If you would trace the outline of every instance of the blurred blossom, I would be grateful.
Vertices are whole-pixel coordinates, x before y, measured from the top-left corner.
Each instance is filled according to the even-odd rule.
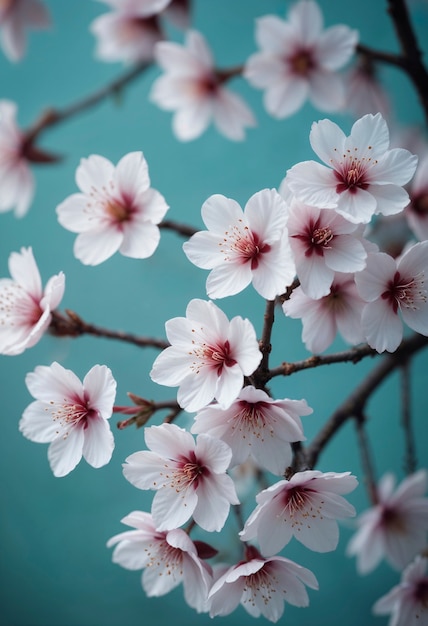
[[[7,57],[12,61],[20,61],[25,54],[26,46],[26,38],[25,31],[27,28],[36,29],[43,29],[50,26],[50,18],[45,6],[40,0],[2,0],[0,3],[0,39],[3,50]]]
[[[192,140],[200,136],[209,126],[212,121],[219,132],[232,140],[244,140],[246,127],[255,125],[253,114],[242,99],[236,94],[225,88],[223,84],[229,77],[226,72],[216,71],[212,54],[204,38],[198,31],[188,31],[184,46],[171,42],[159,42],[155,48],[155,58],[165,73],[154,81],[149,99],[162,109],[175,112],[173,119],[173,130],[177,138],[182,141]]]
[[[252,55],[246,63],[244,75],[252,85],[265,90],[264,102],[268,113],[277,118],[284,118],[293,114],[309,99],[314,106],[323,111],[335,111],[341,109],[345,102],[345,92],[342,79],[337,73],[349,60],[353,54],[358,40],[358,33],[344,25],[337,25],[324,30],[322,14],[318,4],[311,0],[302,0],[293,4],[288,15],[288,22],[270,14],[260,18],[256,21],[256,40],[261,51]]]
[[[346,99],[345,108],[351,111],[356,119],[368,113],[375,114],[379,111],[385,119],[390,117],[390,104],[387,92],[383,88],[378,79],[376,69],[373,63],[369,58],[364,56],[352,69],[348,71],[345,82],[346,88]]]
[[[65,228],[78,234],[74,246],[74,254],[83,263],[89,265],[99,265],[118,251],[125,256],[138,259],[150,257],[157,248],[160,238],[160,232],[157,225],[163,218],[168,208],[164,198],[159,192],[151,188],[147,162],[141,152],[133,152],[124,156],[116,166],[102,156],[94,155],[82,160],[76,171],[76,182],[81,191],[68,197],[56,209],[59,223]]]
[[[420,241],[428,240],[428,149],[425,153],[419,163],[414,177],[409,188],[410,202],[406,209],[405,214],[410,228],[415,236]]]
[[[9,256],[9,270],[12,277],[0,279],[0,354],[9,355],[16,355],[33,346],[39,341],[48,328],[52,317],[52,312],[59,304],[64,293],[65,277],[62,272],[51,277],[43,290],[40,274],[31,248],[22,248],[20,253],[14,252]]]
[[[70,473],[80,461],[82,457],[94,468],[102,467],[110,461],[114,446],[114,439],[107,420],[111,417],[116,393],[116,383],[109,368],[103,365],[95,365],[86,375],[82,383],[73,372],[55,362],[50,366],[39,366],[25,378],[28,389],[36,400],[27,407],[23,414],[19,427],[24,436],[37,443],[50,443],[48,457],[51,468],[56,477],[62,477]]]

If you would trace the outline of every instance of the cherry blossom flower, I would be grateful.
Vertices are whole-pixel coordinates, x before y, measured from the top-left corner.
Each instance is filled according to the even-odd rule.
[[[189,412],[197,411],[207,405],[215,398],[222,408],[227,408],[237,397],[243,385],[244,377],[252,374],[258,365],[262,356],[258,346],[255,330],[249,320],[238,316],[229,321],[225,314],[213,302],[194,299],[187,306],[185,318],[181,317],[173,318],[166,323],[166,332],[170,345],[156,358],[150,375],[153,381],[166,386],[179,386],[177,399],[180,406]]]
[[[95,365],[86,375],[82,383],[73,372],[55,362],[50,366],[39,366],[26,376],[26,384],[29,391],[35,399],[25,410],[18,426],[25,437],[37,443],[49,443],[48,458],[52,471],[56,477],[62,477],[70,473],[77,465],[83,456],[92,467],[99,468],[110,462],[114,446],[114,440],[107,420],[111,417],[116,393],[116,383],[109,368],[104,365]]]
[[[288,232],[290,244],[295,260],[297,274],[302,288],[306,295],[315,299],[328,295],[336,272],[350,273],[364,269],[367,254],[362,239],[362,232],[360,227],[352,223],[334,211],[308,206],[294,199],[289,206]]]
[[[137,488],[156,490],[152,506],[152,515],[158,530],[171,530],[184,524],[191,516],[198,525],[208,531],[220,531],[224,525],[230,509],[230,504],[239,504],[232,479],[225,472],[229,466],[232,454],[230,448],[223,442],[206,435],[198,435],[196,442],[189,432],[173,424],[166,423],[159,426],[153,426],[145,429],[145,441],[150,450],[136,452],[128,457],[123,467],[124,476]]]
[[[412,558],[426,546],[428,523],[428,499],[423,496],[427,488],[427,474],[425,470],[421,470],[404,479],[394,492],[395,480],[393,475],[389,473],[385,474],[378,485],[378,503],[360,515],[357,519],[358,529],[348,545],[347,552],[350,556],[357,555],[357,568],[360,574],[366,574],[373,570],[384,557],[393,568],[400,569],[406,566]]]
[[[283,614],[285,601],[292,605],[300,607],[308,606],[309,600],[305,585],[313,589],[318,589],[317,580],[311,571],[286,558],[278,556],[265,559],[252,547],[247,547],[247,560],[231,567],[213,584],[209,593],[208,600],[210,604],[210,617],[223,616],[232,613],[240,603],[248,613],[254,617],[262,615],[271,622],[277,622]]]
[[[356,119],[366,114],[375,114],[379,111],[384,118],[389,118],[391,108],[388,95],[383,88],[377,76],[377,69],[373,62],[367,57],[363,57],[360,62],[349,71],[346,78],[346,102],[345,107],[352,112]]]
[[[365,307],[362,314],[362,329],[370,346],[380,353],[384,351],[394,352],[401,342],[403,335],[403,321],[413,330],[425,336],[428,336],[428,294],[425,284],[428,273],[428,241],[418,243],[412,246],[398,259],[394,259],[386,253],[373,253],[368,255],[366,268],[355,275],[356,284],[361,297],[368,303]]]
[[[20,61],[24,55],[26,47],[25,29],[28,27],[35,29],[42,29],[47,28],[50,24],[50,19],[48,13],[44,4],[38,0],[3,0],[0,4],[0,40],[3,49],[8,58],[12,61]]]
[[[15,103],[5,100],[0,100],[0,213],[14,209],[16,217],[23,217],[27,212],[34,196],[34,179],[29,166],[29,161],[25,152],[25,139],[23,134],[16,124],[16,118],[17,108]]]
[[[200,410],[196,416],[191,431],[195,433],[204,433],[220,439],[227,443],[233,451],[231,466],[244,463],[250,456],[261,466],[278,475],[283,474],[287,466],[291,464],[292,456],[290,442],[301,441],[305,440],[300,415],[308,415],[312,413],[305,400],[273,400],[263,391],[247,385],[242,390],[237,399],[228,409],[223,409],[217,405],[210,405]]]
[[[410,188],[410,192],[411,203],[407,206],[405,214],[410,228],[419,241],[428,240],[428,149],[420,161]]]
[[[319,354],[325,351],[335,339],[337,332],[352,346],[365,341],[365,335],[362,330],[361,323],[362,312],[366,304],[359,294],[357,290],[353,274],[336,273],[328,295],[318,299],[314,299],[307,296],[300,287],[294,289],[289,299],[282,304],[284,314],[292,318],[301,319],[303,327],[302,339],[307,349],[314,354]]]
[[[61,225],[72,232],[79,233],[74,245],[74,254],[83,263],[89,265],[100,264],[119,250],[124,256],[141,259],[151,256],[156,249],[160,238],[158,225],[169,208],[160,192],[151,188],[147,162],[141,152],[131,152],[123,157],[115,167],[107,158],[93,154],[87,159],[82,159],[76,173],[76,181],[81,193],[72,194],[57,207],[58,219]]]
[[[211,568],[198,557],[197,547],[189,537],[186,532],[180,529],[174,529],[166,532],[157,529],[150,514],[139,511],[134,511],[120,521],[136,530],[126,531],[111,538],[107,543],[107,547],[116,546],[112,556],[114,562],[129,570],[136,570],[143,569],[142,580],[142,586],[148,597],[164,595],[182,583],[187,604],[199,612],[207,611],[206,603],[208,591],[211,584]]]
[[[9,258],[9,268],[11,279],[7,278],[0,279],[0,354],[9,355],[15,355],[20,354],[37,343],[48,328],[52,317],[52,312],[59,304],[64,293],[65,277],[62,272],[51,277],[43,290],[40,274],[31,248],[21,248],[20,252],[13,252]]]
[[[154,57],[154,48],[156,43],[161,40],[163,36],[156,17],[143,17],[138,13],[120,12],[114,11],[97,17],[92,23],[90,29],[97,39],[96,55],[99,59],[109,62],[122,61],[126,63],[145,62],[151,62]]]
[[[391,614],[389,626],[425,626],[428,622],[428,590],[427,559],[418,556],[411,564],[407,566],[402,575],[401,582],[388,593],[377,601],[373,608],[373,612],[380,615]]]
[[[225,88],[222,84],[230,77],[225,73],[216,71],[212,54],[203,36],[197,31],[188,31],[184,46],[171,42],[159,42],[155,48],[155,58],[165,73],[154,81],[150,95],[151,100],[162,109],[175,112],[173,120],[173,132],[180,141],[192,140],[200,136],[207,128],[212,121],[217,130],[231,140],[243,140],[245,135],[245,127],[255,125],[255,120],[249,108],[238,95]]]
[[[354,223],[368,223],[374,214],[391,215],[402,211],[409,202],[409,195],[402,187],[413,177],[417,164],[417,157],[406,150],[399,148],[389,149],[389,134],[387,125],[381,114],[368,114],[356,121],[352,127],[350,136],[346,137],[342,130],[328,119],[313,124],[310,134],[310,140],[313,150],[326,165],[311,161],[302,162],[292,167],[287,173],[287,184],[298,199],[307,204],[324,208],[332,208]]]
[[[276,16],[268,15],[256,20],[256,40],[261,51],[252,55],[246,63],[244,75],[252,86],[266,90],[264,98],[265,109],[275,118],[284,118],[293,114],[309,99],[316,108],[326,111],[334,111],[340,109],[346,100],[342,79],[336,72],[346,64],[354,53],[358,38],[358,33],[344,25],[337,25],[324,30],[322,13],[317,3],[309,0],[304,0],[292,4],[287,22]]]
[[[288,242],[286,226],[286,204],[276,190],[265,189],[251,196],[243,212],[237,202],[218,194],[212,196],[202,205],[202,218],[208,230],[195,233],[182,247],[190,261],[200,268],[212,270],[207,280],[206,287],[208,296],[215,299],[233,295],[240,292],[252,282],[255,289],[263,297],[270,300],[283,293],[294,278],[295,270]]]
[[[354,490],[358,484],[356,478],[348,472],[343,473],[325,472],[314,470],[308,470],[294,474],[289,480],[281,480],[263,491],[256,497],[257,506],[248,519],[243,530],[240,534],[243,542],[257,537],[262,553],[266,555],[272,555],[278,552],[294,537],[309,549],[319,552],[325,552],[335,550],[338,544],[339,532],[336,520],[355,515],[355,508],[341,496]]]

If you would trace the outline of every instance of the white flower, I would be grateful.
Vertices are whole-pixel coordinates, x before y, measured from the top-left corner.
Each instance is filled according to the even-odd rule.
[[[224,525],[230,509],[230,504],[239,504],[232,479],[225,472],[229,466],[232,454],[230,448],[224,442],[206,435],[198,435],[196,442],[188,431],[171,424],[164,424],[145,429],[145,441],[150,450],[137,452],[129,456],[123,466],[123,474],[133,485],[141,489],[151,489],[156,490],[152,506],[152,515],[157,528],[162,531],[177,528],[186,522],[191,516],[198,525],[208,531],[220,531]]]
[[[186,36],[186,41],[184,46],[171,42],[159,42],[155,48],[155,59],[166,73],[154,81],[150,96],[151,100],[161,108],[175,113],[173,120],[173,131],[179,140],[186,141],[195,139],[205,131],[212,121],[220,133],[233,140],[243,140],[245,135],[244,127],[256,125],[253,114],[241,98],[224,87],[223,83],[227,77],[216,71],[212,55],[204,38],[199,32],[189,31]]]
[[[324,297],[317,299],[310,298],[303,291],[301,287],[294,289],[289,300],[283,302],[282,307],[284,314],[292,318],[301,319],[303,327],[302,338],[307,350],[315,354],[320,354],[330,346],[338,331],[349,344],[354,345],[365,341],[365,335],[361,326],[362,312],[366,304],[358,293],[353,274],[336,273],[330,288],[330,292]]]
[[[43,290],[40,275],[31,248],[22,248],[20,253],[14,252],[9,256],[9,268],[11,279],[6,278],[0,279],[0,354],[11,355],[19,354],[36,344],[48,328],[51,321],[51,312],[59,305],[64,292],[65,278],[62,272],[51,277]]]
[[[390,565],[397,569],[403,568],[420,551],[426,546],[428,523],[428,499],[423,497],[427,487],[427,474],[425,470],[421,470],[404,479],[394,492],[395,480],[393,474],[385,474],[378,485],[378,504],[369,509],[359,516],[357,520],[359,529],[349,543],[347,551],[349,555],[357,555],[357,568],[360,574],[366,574],[373,570],[384,557]]]
[[[25,30],[28,27],[36,29],[44,29],[50,25],[50,19],[47,10],[43,3],[38,0],[3,0],[0,4],[0,37],[2,48],[11,61],[17,61],[21,60],[25,52],[26,45]]]
[[[86,375],[82,383],[73,372],[55,362],[50,366],[39,366],[26,376],[26,383],[29,391],[36,400],[26,408],[20,421],[19,428],[25,437],[37,443],[50,443],[48,457],[51,468],[55,476],[62,477],[71,472],[83,457],[93,467],[98,468],[110,462],[114,446],[114,440],[107,420],[111,417],[116,391],[116,383],[109,368],[103,365],[95,365]]]
[[[190,412],[197,411],[207,405],[215,398],[223,408],[227,408],[237,397],[243,385],[244,377],[252,374],[262,358],[254,328],[248,320],[236,315],[230,322],[222,310],[210,301],[194,299],[187,306],[185,318],[181,317],[173,318],[166,323],[166,332],[170,345],[156,358],[150,375],[153,381],[166,386],[179,386],[177,400],[181,407]]]
[[[312,572],[290,560],[279,556],[266,559],[260,556],[254,548],[247,548],[248,560],[231,567],[214,583],[209,593],[210,617],[227,615],[231,613],[241,604],[248,613],[254,617],[262,615],[271,622],[277,622],[282,616],[284,609],[284,602],[300,607],[308,606],[309,600],[305,585],[313,589],[318,589],[318,583]]]
[[[252,282],[255,289],[263,297],[270,300],[283,293],[294,278],[295,270],[288,242],[286,226],[287,215],[285,202],[275,190],[265,189],[251,196],[243,212],[238,202],[220,195],[213,195],[202,205],[202,218],[208,230],[196,233],[182,247],[191,262],[204,269],[211,269],[206,285],[207,293],[210,298],[220,298],[233,295],[240,292]]]
[[[187,604],[199,612],[206,611],[206,600],[211,581],[211,568],[198,557],[197,548],[184,530],[174,529],[168,532],[159,531],[156,527],[150,514],[139,511],[134,511],[120,521],[136,530],[126,531],[111,538],[107,544],[108,548],[116,544],[112,557],[114,562],[129,570],[145,569],[142,575],[142,586],[148,597],[164,595],[182,583]]]
[[[348,138],[336,124],[326,119],[312,125],[310,140],[313,149],[326,166],[313,161],[308,161],[297,164],[287,172],[287,184],[298,199],[307,204],[324,208],[333,208],[354,223],[368,223],[373,215],[379,213],[391,215],[402,211],[409,201],[408,193],[402,188],[412,177],[417,165],[417,157],[406,150],[398,148],[389,149],[389,135],[387,124],[380,113],[375,115],[367,114],[355,122]]]
[[[426,626],[428,623],[428,590],[427,559],[418,556],[411,564],[407,566],[402,575],[401,582],[388,593],[377,601],[373,608],[374,613],[379,615],[392,614],[388,626]]]
[[[0,100],[0,213],[14,209],[16,217],[23,217],[27,212],[34,196],[34,178],[29,166],[29,161],[26,154],[25,145],[25,139],[23,134],[16,124],[17,107],[12,101]]]
[[[339,532],[336,520],[355,515],[355,508],[341,496],[354,490],[358,484],[356,478],[348,472],[342,473],[329,472],[325,473],[315,470],[307,470],[293,475],[290,480],[282,480],[261,492],[256,498],[258,505],[248,519],[243,530],[240,534],[243,542],[257,537],[262,553],[266,555],[272,555],[278,552],[294,537],[309,549],[319,552],[325,552],[335,550],[338,544]]]
[[[282,474],[286,467],[290,465],[292,456],[290,442],[301,441],[305,440],[300,415],[308,415],[312,413],[305,400],[273,400],[263,391],[250,386],[245,386],[234,403],[226,410],[217,405],[210,405],[200,410],[196,416],[191,430],[195,433],[205,433],[225,441],[232,450],[232,466],[244,463],[251,456],[261,466],[278,475]]]
[[[323,16],[317,3],[308,0],[293,3],[289,13],[289,20],[285,21],[276,16],[270,15],[258,19],[256,23],[256,40],[261,51],[251,56],[246,63],[244,75],[253,86],[266,90],[264,98],[265,107],[273,117],[284,118],[293,114],[309,99],[315,107],[325,111],[339,110],[344,105],[345,95],[342,80],[336,72],[346,64],[354,52],[358,38],[358,33],[344,25],[336,25],[323,31]]]
[[[355,275],[355,281],[360,295],[367,303],[362,314],[362,329],[370,346],[378,352],[388,351],[393,352],[398,348],[403,336],[403,321],[411,328],[424,336],[428,336],[428,294],[426,286],[426,281],[428,277],[428,241],[418,243],[412,246],[397,260],[385,253],[373,253],[368,255],[366,268]]]
[[[147,258],[153,254],[159,242],[160,234],[157,224],[162,220],[168,208],[163,196],[157,191],[151,188],[147,163],[141,152],[133,152],[124,156],[115,167],[111,162],[102,156],[94,155],[82,160],[76,172],[76,182],[82,192],[71,195],[56,208],[58,219],[61,225],[72,232],[79,233],[74,245],[74,254],[83,264],[94,265],[100,264],[119,250],[124,256],[135,258]]]
[[[296,272],[303,290],[308,297],[316,299],[325,296],[329,293],[336,272],[350,273],[361,270],[365,267],[365,262],[367,254],[363,242],[361,228],[347,220],[333,210],[311,207],[293,199],[289,207],[289,218],[287,223],[290,245],[293,253],[296,266]]]

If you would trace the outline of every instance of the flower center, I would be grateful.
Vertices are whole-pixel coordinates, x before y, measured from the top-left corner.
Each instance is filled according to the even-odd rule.
[[[260,256],[270,251],[271,247],[269,244],[262,242],[257,234],[250,231],[249,226],[243,226],[242,220],[238,220],[242,223],[231,227],[231,229],[225,232],[223,240],[219,243],[220,249],[224,256],[225,261],[237,262],[241,264],[251,263],[251,269],[255,270],[258,266],[260,260]]]
[[[68,428],[72,428],[79,424],[81,427],[86,428],[88,419],[97,415],[97,411],[93,409],[79,399],[77,399],[74,403],[66,399],[65,399],[63,404],[52,401],[50,402],[51,408],[51,415],[53,420],[58,422],[60,428],[57,432],[57,435],[61,433],[64,438],[68,437],[69,432]]]
[[[126,203],[113,198],[109,198],[104,204],[104,209],[106,213],[117,225],[130,220],[133,213],[133,208]]]
[[[389,530],[398,533],[406,533],[406,526],[403,518],[398,511],[392,508],[384,507],[382,511],[381,518],[381,524]]]
[[[419,580],[416,586],[414,593],[414,597],[417,602],[423,605],[423,607],[428,609],[428,578],[424,577],[423,579]]]
[[[301,50],[287,60],[290,66],[293,73],[303,77],[307,77],[313,68],[314,70],[315,65],[312,53],[308,50]]]
[[[359,158],[348,149],[345,155],[343,153],[343,160],[339,165],[337,170],[334,170],[334,174],[337,181],[336,190],[338,194],[347,191],[353,194],[357,193],[358,189],[366,190],[369,186],[369,181],[367,173],[369,168],[377,163],[377,160],[374,160],[370,157],[365,157]],[[354,151],[358,151],[358,148],[354,148]],[[368,151],[373,147],[369,146]]]
[[[381,294],[382,299],[387,300],[393,309],[394,313],[397,313],[398,308],[402,308],[415,311],[419,309],[419,307],[427,302],[428,293],[424,286],[425,279],[424,272],[421,272],[414,277],[408,279],[402,278],[398,270],[394,276],[393,280],[389,282],[387,290]]]
[[[204,356],[210,361],[212,366],[216,368],[219,376],[222,371],[224,366],[231,367],[236,364],[236,361],[231,355],[230,345],[227,339],[223,345],[214,347],[206,346],[203,351]]]
[[[305,229],[303,233],[293,234],[292,237],[302,241],[305,245],[305,257],[309,257],[315,254],[322,256],[324,255],[324,251],[332,248],[330,244],[334,238],[334,234],[332,230],[329,226],[320,226],[320,219],[318,219],[314,222],[311,218],[310,222]]]
[[[3,287],[0,291],[0,326],[19,327],[30,327],[35,325],[39,320],[43,313],[42,309],[39,302],[24,291],[22,287],[16,283],[10,282]]]
[[[238,407],[232,418],[232,431],[238,430],[246,439],[247,445],[252,446],[251,437],[246,436],[246,433],[255,437],[262,443],[267,435],[275,436],[274,430],[266,418],[267,417],[268,403],[262,402],[250,403],[241,399],[238,403]],[[268,416],[271,421],[276,422],[274,417]]]
[[[428,193],[425,193],[418,196],[414,197],[410,206],[413,211],[421,217],[428,217]]]

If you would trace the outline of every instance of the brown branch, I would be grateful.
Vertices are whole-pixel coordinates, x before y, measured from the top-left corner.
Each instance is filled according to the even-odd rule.
[[[310,467],[314,467],[318,460],[320,454],[335,434],[348,419],[356,415],[363,414],[367,403],[373,392],[378,388],[385,378],[398,367],[407,359],[421,349],[428,345],[428,337],[417,334],[404,340],[397,351],[384,357],[377,366],[336,410],[306,450],[306,462]]]
[[[160,349],[164,349],[170,345],[167,341],[160,339],[149,337],[142,337],[121,331],[114,331],[97,326],[86,322],[73,311],[66,309],[65,315],[57,311],[52,312],[52,319],[49,328],[49,332],[56,336],[64,336],[77,337],[87,334],[99,337],[118,340],[124,342],[131,343],[139,347],[152,347]]]
[[[269,366],[269,357],[272,349],[271,342],[271,335],[274,322],[275,300],[266,300],[266,307],[264,317],[264,324],[261,339],[259,343],[259,347],[262,354],[262,359],[255,373],[256,379],[260,378],[261,385],[264,386],[264,381],[265,381]]]
[[[400,55],[382,51],[378,50],[362,44],[358,44],[356,49],[359,54],[363,57],[370,60],[370,61],[379,62],[394,66],[404,70],[406,69],[406,61],[404,57]]]
[[[197,229],[191,226],[185,224],[181,224],[170,220],[165,220],[158,224],[160,229],[170,230],[175,232],[184,237],[190,237],[197,232]]]
[[[375,506],[378,502],[378,497],[373,462],[368,439],[366,431],[364,427],[367,419],[365,415],[361,414],[355,416],[355,422],[359,447],[360,451],[361,461],[367,491],[369,496],[370,502]]]

